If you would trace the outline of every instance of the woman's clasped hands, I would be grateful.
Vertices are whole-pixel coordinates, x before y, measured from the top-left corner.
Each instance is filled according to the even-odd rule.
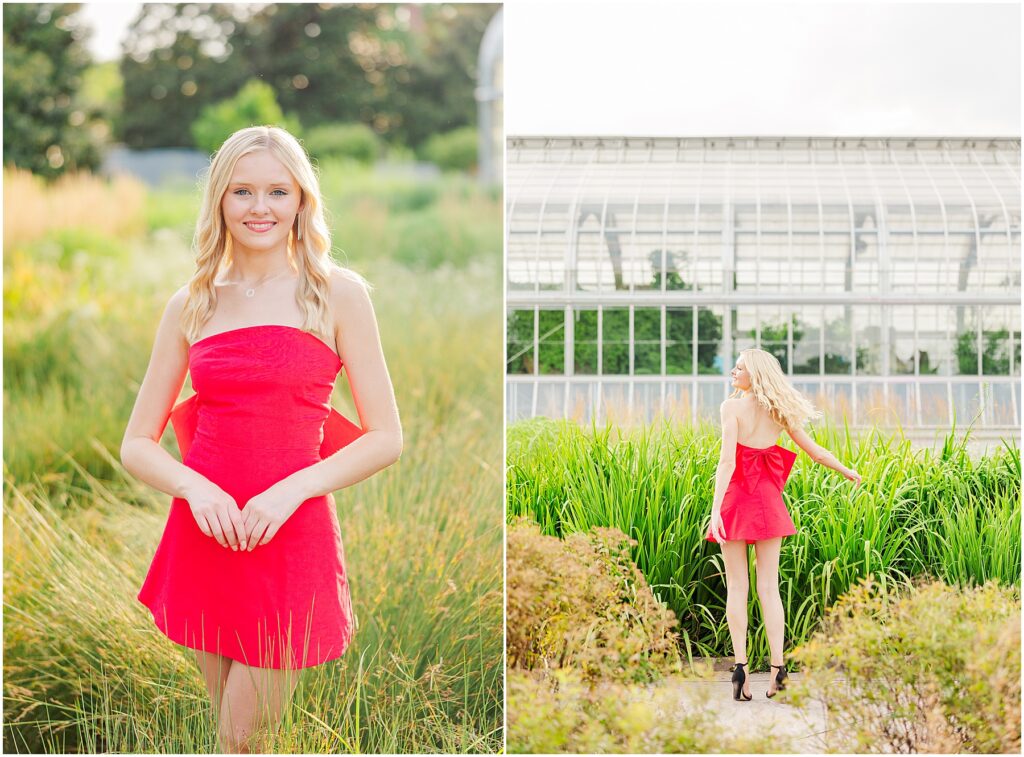
[[[249,500],[241,510],[233,497],[211,481],[205,479],[196,483],[194,489],[185,496],[197,525],[204,535],[214,538],[221,546],[237,551],[250,551],[271,541],[280,528],[304,501],[284,479]]]

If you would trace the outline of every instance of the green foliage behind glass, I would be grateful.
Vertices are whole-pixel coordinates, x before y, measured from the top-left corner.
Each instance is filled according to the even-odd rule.
[[[981,375],[1009,375],[1011,363],[1009,330],[1004,328],[995,330],[986,330],[983,334],[983,344],[981,352]],[[978,334],[973,330],[959,333],[957,337],[956,352],[958,371],[961,375],[978,375]],[[1012,361],[1016,372],[1020,373],[1021,339],[1021,331],[1015,330],[1012,335],[1015,347]]]

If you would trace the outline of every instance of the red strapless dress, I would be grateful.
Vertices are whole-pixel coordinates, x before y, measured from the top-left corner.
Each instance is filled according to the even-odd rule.
[[[782,490],[789,476],[797,454],[778,445],[767,448],[754,448],[736,443],[736,465],[722,502],[721,512],[726,540],[745,540],[749,545],[759,540],[796,534],[796,529],[783,501]],[[706,539],[716,543],[708,527]]]
[[[173,497],[166,526],[138,597],[151,611],[158,629],[178,644],[230,657],[253,667],[298,669],[313,666],[342,655],[352,639],[355,625],[340,529],[332,493],[304,500],[269,543],[247,551],[232,551],[201,532],[185,499]],[[258,325],[221,332],[195,342],[188,351],[194,394],[174,408],[170,416],[184,465],[196,470],[233,496],[241,510],[249,499],[284,478],[323,459],[358,437],[363,432],[331,407],[330,399],[342,361],[326,343],[299,328],[280,325]]]

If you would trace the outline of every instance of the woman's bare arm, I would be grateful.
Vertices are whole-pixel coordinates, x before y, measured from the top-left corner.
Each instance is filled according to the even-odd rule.
[[[720,411],[722,430],[722,441],[719,462],[716,471],[715,489],[712,510],[715,511],[720,510],[727,489],[736,466],[736,447],[738,436],[738,422],[735,403],[727,399],[722,403]]]
[[[121,445],[120,455],[122,464],[136,478],[161,491],[176,497],[186,497],[190,486],[202,476],[178,461],[158,443],[167,423],[172,407],[180,392],[187,372],[188,344],[177,323],[187,296],[187,288],[182,288],[172,296],[166,307],[159,325],[147,370],[136,399]]]
[[[216,539],[220,545],[237,550],[239,544],[244,550],[245,544],[239,537],[243,532],[241,517],[236,501],[220,487],[173,457],[159,443],[175,401],[181,390],[188,367],[188,344],[179,326],[179,318],[187,298],[187,288],[182,288],[171,297],[160,321],[150,360],[121,444],[120,457],[123,465],[134,477],[159,490],[187,501],[198,526],[204,534]]]
[[[368,291],[362,284],[340,271],[332,273],[331,292],[331,306],[338,336],[336,344],[347,374],[363,433],[359,438],[324,460],[299,471],[291,476],[305,499],[318,496],[353,485],[397,461],[403,449],[403,436],[392,384],[383,353],[376,319]]]
[[[796,444],[802,449],[817,463],[839,472],[848,479],[860,482],[860,475],[855,471],[845,466],[828,450],[815,442],[802,427],[786,428],[786,430]]]

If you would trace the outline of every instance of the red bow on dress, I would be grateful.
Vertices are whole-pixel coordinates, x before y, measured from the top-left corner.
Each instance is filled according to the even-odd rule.
[[[362,436],[363,430],[332,407],[323,427],[324,436],[319,453],[322,460]],[[181,459],[184,460],[196,431],[198,406],[196,393],[173,408],[170,417],[177,441]]]
[[[767,474],[780,491],[785,485],[797,456],[794,452],[778,445],[766,448],[753,448],[740,445],[739,449],[743,452],[738,457],[738,466],[742,472],[743,484],[748,493],[753,493],[762,475]]]

